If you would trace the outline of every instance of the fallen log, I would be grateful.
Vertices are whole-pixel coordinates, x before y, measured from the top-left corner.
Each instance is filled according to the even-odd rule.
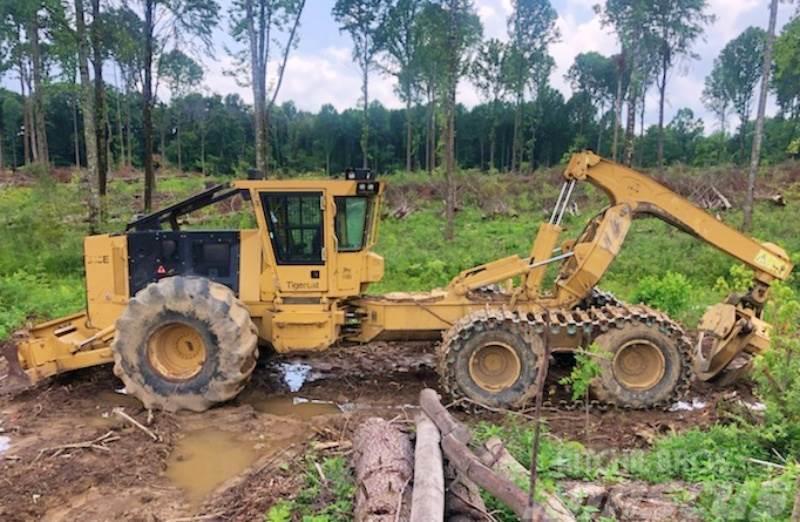
[[[465,444],[469,443],[471,439],[471,432],[466,426],[455,420],[441,403],[437,391],[427,388],[421,391],[419,401],[422,409],[433,422],[440,431],[442,438],[448,435],[453,434],[455,438]]]
[[[479,486],[487,491],[511,509],[521,520],[547,520],[541,505],[535,504],[536,513],[531,514],[528,510],[528,495],[508,478],[496,473],[482,462],[480,458],[470,450],[467,444],[472,438],[468,428],[453,418],[440,402],[438,394],[433,389],[425,389],[420,392],[420,405],[424,412],[429,416],[441,433],[442,437],[442,449],[448,460],[458,471]]]
[[[412,474],[413,453],[409,439],[396,425],[381,418],[372,417],[365,420],[356,430],[353,437],[353,462],[356,474],[357,489],[355,511],[355,520],[361,522],[394,522],[398,520],[407,520],[408,502],[404,500]]]
[[[492,437],[484,445],[487,451],[481,456],[481,460],[492,469],[510,479],[517,484],[528,484],[530,477],[529,471],[508,452],[500,438]],[[548,516],[556,522],[576,522],[571,512],[556,495],[541,490],[537,490],[544,500],[543,506]]]
[[[422,413],[417,416],[416,423],[416,436],[414,470],[414,478],[410,522],[442,522],[444,514],[444,471],[442,455],[440,445],[440,436],[439,431],[427,415]]]
[[[476,484],[461,474],[451,463],[447,462],[445,469],[445,477],[447,485],[445,496],[445,510],[447,522],[481,522],[492,519],[487,514],[487,510],[479,489]]]

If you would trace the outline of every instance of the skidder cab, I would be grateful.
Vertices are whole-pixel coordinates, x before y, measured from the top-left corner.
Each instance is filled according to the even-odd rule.
[[[248,379],[257,355],[257,337],[280,352],[324,350],[341,337],[349,321],[357,319],[345,300],[362,294],[369,284],[383,277],[383,259],[370,251],[377,235],[382,184],[367,171],[348,171],[343,179],[319,180],[244,180],[214,187],[128,224],[125,233],[87,237],[84,243],[87,311],[35,327],[17,349],[6,354],[17,381],[34,382],[64,371],[116,361],[116,371],[130,389],[138,384],[153,389],[136,394],[148,404],[168,408],[202,409],[209,404],[235,396]],[[251,206],[253,227],[240,230],[182,230],[181,221],[187,214],[236,198]],[[174,401],[175,392],[168,399],[148,401],[145,397],[165,395],[157,383],[175,387],[186,395],[205,395],[207,400]],[[210,394],[211,375],[224,366],[228,375],[225,387]]]

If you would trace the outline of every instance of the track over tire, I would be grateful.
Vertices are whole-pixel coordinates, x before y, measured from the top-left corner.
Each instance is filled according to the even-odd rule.
[[[116,335],[112,347],[115,361],[114,372],[124,383],[128,393],[136,397],[149,409],[204,411],[213,405],[233,398],[245,387],[253,371],[258,355],[256,329],[247,310],[228,287],[199,277],[170,277],[149,285],[134,296],[116,324]]]
[[[610,356],[600,360],[601,373],[592,384],[592,390],[597,398],[603,402],[625,408],[639,409],[666,406],[682,394],[681,388],[686,387],[689,380],[688,344],[682,335],[669,335],[655,323],[646,323],[635,321],[626,321],[598,336],[594,341]]]
[[[542,341],[526,318],[514,313],[497,310],[485,310],[470,314],[458,321],[445,335],[439,350],[439,373],[443,390],[455,399],[467,399],[491,407],[511,408],[521,406],[536,394],[536,379],[544,350]]]

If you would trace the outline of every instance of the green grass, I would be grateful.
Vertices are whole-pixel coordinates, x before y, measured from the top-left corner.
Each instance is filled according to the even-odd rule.
[[[778,457],[775,447],[759,426],[714,425],[707,430],[694,429],[659,438],[650,449],[610,453],[593,451],[574,441],[563,441],[547,433],[546,428],[541,441],[537,467],[544,489],[554,489],[558,480],[571,479],[604,483],[610,485],[626,480],[634,480],[657,484],[677,481],[701,487],[697,507],[705,520],[788,520],[791,514],[796,481],[800,468],[792,456]],[[533,435],[531,423],[524,424],[516,418],[509,418],[498,424],[480,422],[474,428],[475,441],[482,442],[492,436],[499,437],[513,456],[525,466],[529,468]],[[508,510],[487,495],[487,505],[498,510],[500,520],[515,520]],[[754,461],[773,462],[778,466],[758,465]],[[677,496],[676,501],[686,501]]]
[[[344,457],[333,457],[321,458],[309,453],[306,457],[306,470],[304,474],[304,485],[294,498],[282,500],[271,507],[265,515],[265,522],[288,522],[298,520],[305,522],[344,522],[352,520],[353,503],[356,489],[352,471]]]

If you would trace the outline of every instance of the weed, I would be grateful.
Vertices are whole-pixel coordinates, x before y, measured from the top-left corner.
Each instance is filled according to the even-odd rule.
[[[324,458],[320,461],[312,454],[306,456],[305,485],[294,499],[281,501],[271,507],[265,515],[266,522],[281,522],[300,519],[304,522],[343,522],[352,520],[353,502],[355,495],[355,485],[352,471],[343,457]]]
[[[570,386],[573,400],[578,400],[582,398],[587,398],[592,382],[601,374],[602,370],[600,363],[601,359],[609,359],[612,355],[605,351],[596,343],[592,343],[585,351],[579,351],[575,353],[575,363],[569,375],[561,379],[558,383]]]

